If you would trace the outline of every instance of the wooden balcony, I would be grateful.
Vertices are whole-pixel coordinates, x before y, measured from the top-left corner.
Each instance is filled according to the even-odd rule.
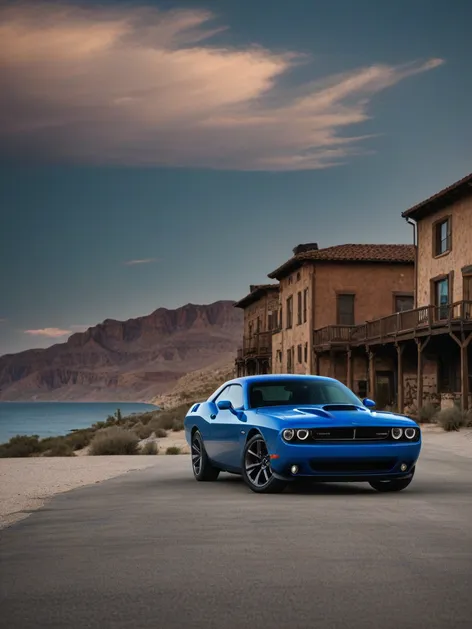
[[[400,312],[370,321],[360,325],[352,326],[331,325],[314,331],[314,346],[315,350],[321,351],[337,347],[393,342],[397,340],[406,340],[416,337],[448,333],[450,331],[472,330],[472,301],[460,301],[450,305],[437,307],[430,305],[415,309]]]
[[[272,348],[272,335],[274,331],[267,332],[263,332],[255,334],[250,337],[244,337],[243,342],[243,347],[237,350],[237,360],[244,360],[250,358],[267,358],[271,356]]]
[[[350,344],[353,331],[356,329],[356,326],[336,325],[330,325],[314,331],[314,345],[315,349],[328,349],[332,346],[346,345]]]

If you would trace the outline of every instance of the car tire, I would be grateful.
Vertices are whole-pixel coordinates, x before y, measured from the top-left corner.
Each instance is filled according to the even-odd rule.
[[[196,480],[206,482],[216,481],[220,473],[220,470],[212,465],[207,455],[204,445],[202,437],[198,430],[192,435],[191,446],[192,468]]]
[[[412,472],[410,477],[405,479],[392,480],[388,481],[370,481],[369,483],[372,488],[379,492],[387,493],[388,492],[396,492],[401,491],[405,489],[409,486],[413,479],[415,471],[413,467]]]
[[[287,487],[287,482],[277,478],[273,474],[270,467],[270,460],[268,450],[262,435],[259,433],[252,437],[246,442],[243,453],[241,469],[243,478],[245,482],[252,491],[256,493],[281,493]]]

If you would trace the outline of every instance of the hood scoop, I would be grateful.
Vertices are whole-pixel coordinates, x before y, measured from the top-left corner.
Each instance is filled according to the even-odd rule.
[[[327,404],[329,405],[324,405],[322,408],[326,411],[359,411],[362,410],[358,407],[354,405],[344,404]]]
[[[300,413],[314,415],[324,418],[331,418],[332,416],[327,412],[321,408],[296,408],[298,409],[293,409]]]

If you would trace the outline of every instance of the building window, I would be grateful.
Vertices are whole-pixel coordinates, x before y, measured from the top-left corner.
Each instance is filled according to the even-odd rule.
[[[249,337],[252,337],[253,335],[253,324],[251,321],[248,325],[248,333]]]
[[[305,289],[303,295],[303,322],[307,322],[307,311],[308,293],[308,289]]]
[[[304,362],[306,363],[308,360],[308,343],[305,343],[304,350]]]
[[[296,275],[297,282],[300,281],[301,277],[301,273],[299,272],[297,272],[297,277]]]
[[[355,321],[354,308],[354,302],[355,294],[337,294],[337,325],[354,325]]]
[[[433,245],[434,256],[438,256],[450,251],[452,247],[451,217],[446,218],[446,219],[439,221],[433,225],[433,236],[434,240]]]
[[[288,278],[288,283],[290,286],[293,282],[293,277],[291,274]]]
[[[287,329],[292,328],[293,322],[293,296],[289,296],[286,301],[287,309],[287,318],[286,327]]]
[[[277,350],[277,360],[278,362],[282,362],[282,352],[281,350]]]
[[[291,348],[287,350],[287,373],[292,373],[293,369],[293,348]]]
[[[394,295],[394,312],[400,312],[408,310],[412,310],[414,307],[414,296],[410,294],[403,295]]]
[[[435,282],[434,298],[435,300],[434,304],[436,307],[437,319],[444,319],[448,318],[449,304],[449,279],[450,278],[446,277]]]
[[[464,301],[467,301],[472,302],[472,272],[471,274],[463,275],[463,297]],[[468,311],[470,312],[470,305]]]
[[[261,321],[260,317],[257,317],[256,324],[256,334],[259,334],[261,330]]]
[[[302,292],[300,291],[297,296],[298,297],[297,312],[297,322],[299,326],[302,322],[302,314],[303,316],[302,307]]]
[[[297,348],[297,353],[298,363],[302,363],[302,346],[300,343]]]

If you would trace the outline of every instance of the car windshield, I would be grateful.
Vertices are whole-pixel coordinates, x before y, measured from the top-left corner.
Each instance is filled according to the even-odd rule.
[[[313,378],[306,378],[302,379],[278,379],[274,381],[262,381],[251,384],[249,388],[249,404],[251,408],[285,405],[313,405],[336,404],[346,404],[357,405],[361,404],[360,399],[349,389],[341,383],[336,381],[320,380]]]

